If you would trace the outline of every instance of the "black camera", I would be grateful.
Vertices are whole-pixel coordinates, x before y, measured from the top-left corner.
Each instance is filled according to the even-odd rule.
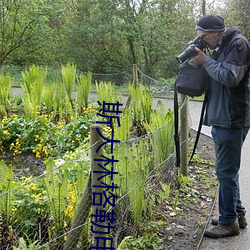
[[[179,63],[182,63],[189,58],[199,54],[195,51],[195,47],[200,48],[198,49],[202,50],[206,48],[207,48],[207,44],[201,37],[197,36],[190,44],[181,54],[177,56],[177,59]]]

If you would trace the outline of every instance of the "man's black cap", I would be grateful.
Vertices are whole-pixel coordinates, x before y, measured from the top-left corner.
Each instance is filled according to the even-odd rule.
[[[225,29],[224,20],[221,16],[215,15],[209,15],[201,17],[197,24],[195,28],[195,30],[202,30],[208,32],[217,32],[224,31]]]

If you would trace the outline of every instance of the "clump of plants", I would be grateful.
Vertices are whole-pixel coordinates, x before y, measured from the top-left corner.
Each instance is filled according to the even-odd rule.
[[[63,155],[66,151],[73,151],[82,144],[88,141],[90,127],[97,119],[95,108],[89,106],[82,115],[68,123],[64,122],[60,122],[56,123],[51,121],[51,117],[47,115],[37,116],[36,118],[32,118],[25,116],[21,116],[13,115],[7,118],[3,118],[0,122],[0,148],[2,153],[7,152],[11,152],[15,155],[23,153],[34,153],[37,158],[51,157]]]
[[[3,116],[7,116],[9,113],[11,109],[10,102],[9,98],[10,98],[11,93],[12,81],[11,77],[9,73],[8,73],[4,75],[0,75],[0,117]]]

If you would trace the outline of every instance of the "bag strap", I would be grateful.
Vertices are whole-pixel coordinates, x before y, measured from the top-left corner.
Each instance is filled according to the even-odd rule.
[[[175,132],[174,137],[176,153],[176,167],[180,168],[180,148],[179,131],[179,121],[178,104],[178,95],[176,85],[176,84],[177,79],[174,84],[174,122]]]
[[[202,127],[203,119],[204,115],[207,102],[207,91],[206,89],[205,94],[204,101],[203,101],[200,117],[198,129],[196,135],[196,137],[192,153],[190,157],[189,164],[192,162],[192,159],[195,153],[198,143]]]

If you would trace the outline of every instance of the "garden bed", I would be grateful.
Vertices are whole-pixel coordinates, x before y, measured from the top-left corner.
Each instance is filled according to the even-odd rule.
[[[78,205],[81,199],[81,195],[88,182],[90,167],[90,125],[97,123],[109,124],[106,118],[114,116],[107,116],[104,107],[107,103],[115,105],[123,99],[116,95],[115,86],[110,83],[101,83],[96,86],[99,102],[89,106],[89,99],[91,76],[79,76],[77,85],[74,65],[67,65],[62,71],[62,82],[49,86],[45,85],[45,71],[34,66],[24,73],[23,98],[17,96],[2,104],[2,116],[0,134],[0,149],[7,164],[0,162],[2,183],[0,201],[0,231],[1,245],[7,249],[25,244],[29,247],[48,247],[59,250],[70,238],[69,234],[73,220],[78,212]],[[114,240],[114,246],[120,249],[156,249],[180,249],[187,245],[193,250],[199,241],[216,193],[216,182],[213,165],[208,157],[208,144],[213,152],[211,139],[202,136],[194,162],[189,168],[188,176],[182,176],[174,166],[173,113],[160,101],[152,108],[153,97],[150,91],[141,85],[129,86],[131,104],[120,117],[121,127],[118,119],[108,126],[103,126],[103,138],[109,138],[114,130],[120,143],[115,145],[112,156],[116,159],[115,169],[117,173],[114,184],[109,176],[105,177],[105,183],[119,186],[115,190],[115,195],[119,198],[114,209],[116,214],[115,229],[111,233]],[[94,243],[90,220],[87,221],[82,238],[76,238],[77,249],[87,249]],[[11,78],[7,75],[4,80],[10,92]],[[110,145],[105,145],[105,156],[110,157]],[[31,76],[35,73],[40,85],[34,84]],[[86,208],[85,217],[90,218],[89,209]],[[110,204],[104,209],[108,210],[114,206]],[[73,97],[72,90],[76,87],[76,93]],[[10,95],[6,90],[6,101]],[[4,152],[12,152],[11,157]],[[13,167],[7,167],[10,162]],[[85,223],[81,218],[81,223]]]

